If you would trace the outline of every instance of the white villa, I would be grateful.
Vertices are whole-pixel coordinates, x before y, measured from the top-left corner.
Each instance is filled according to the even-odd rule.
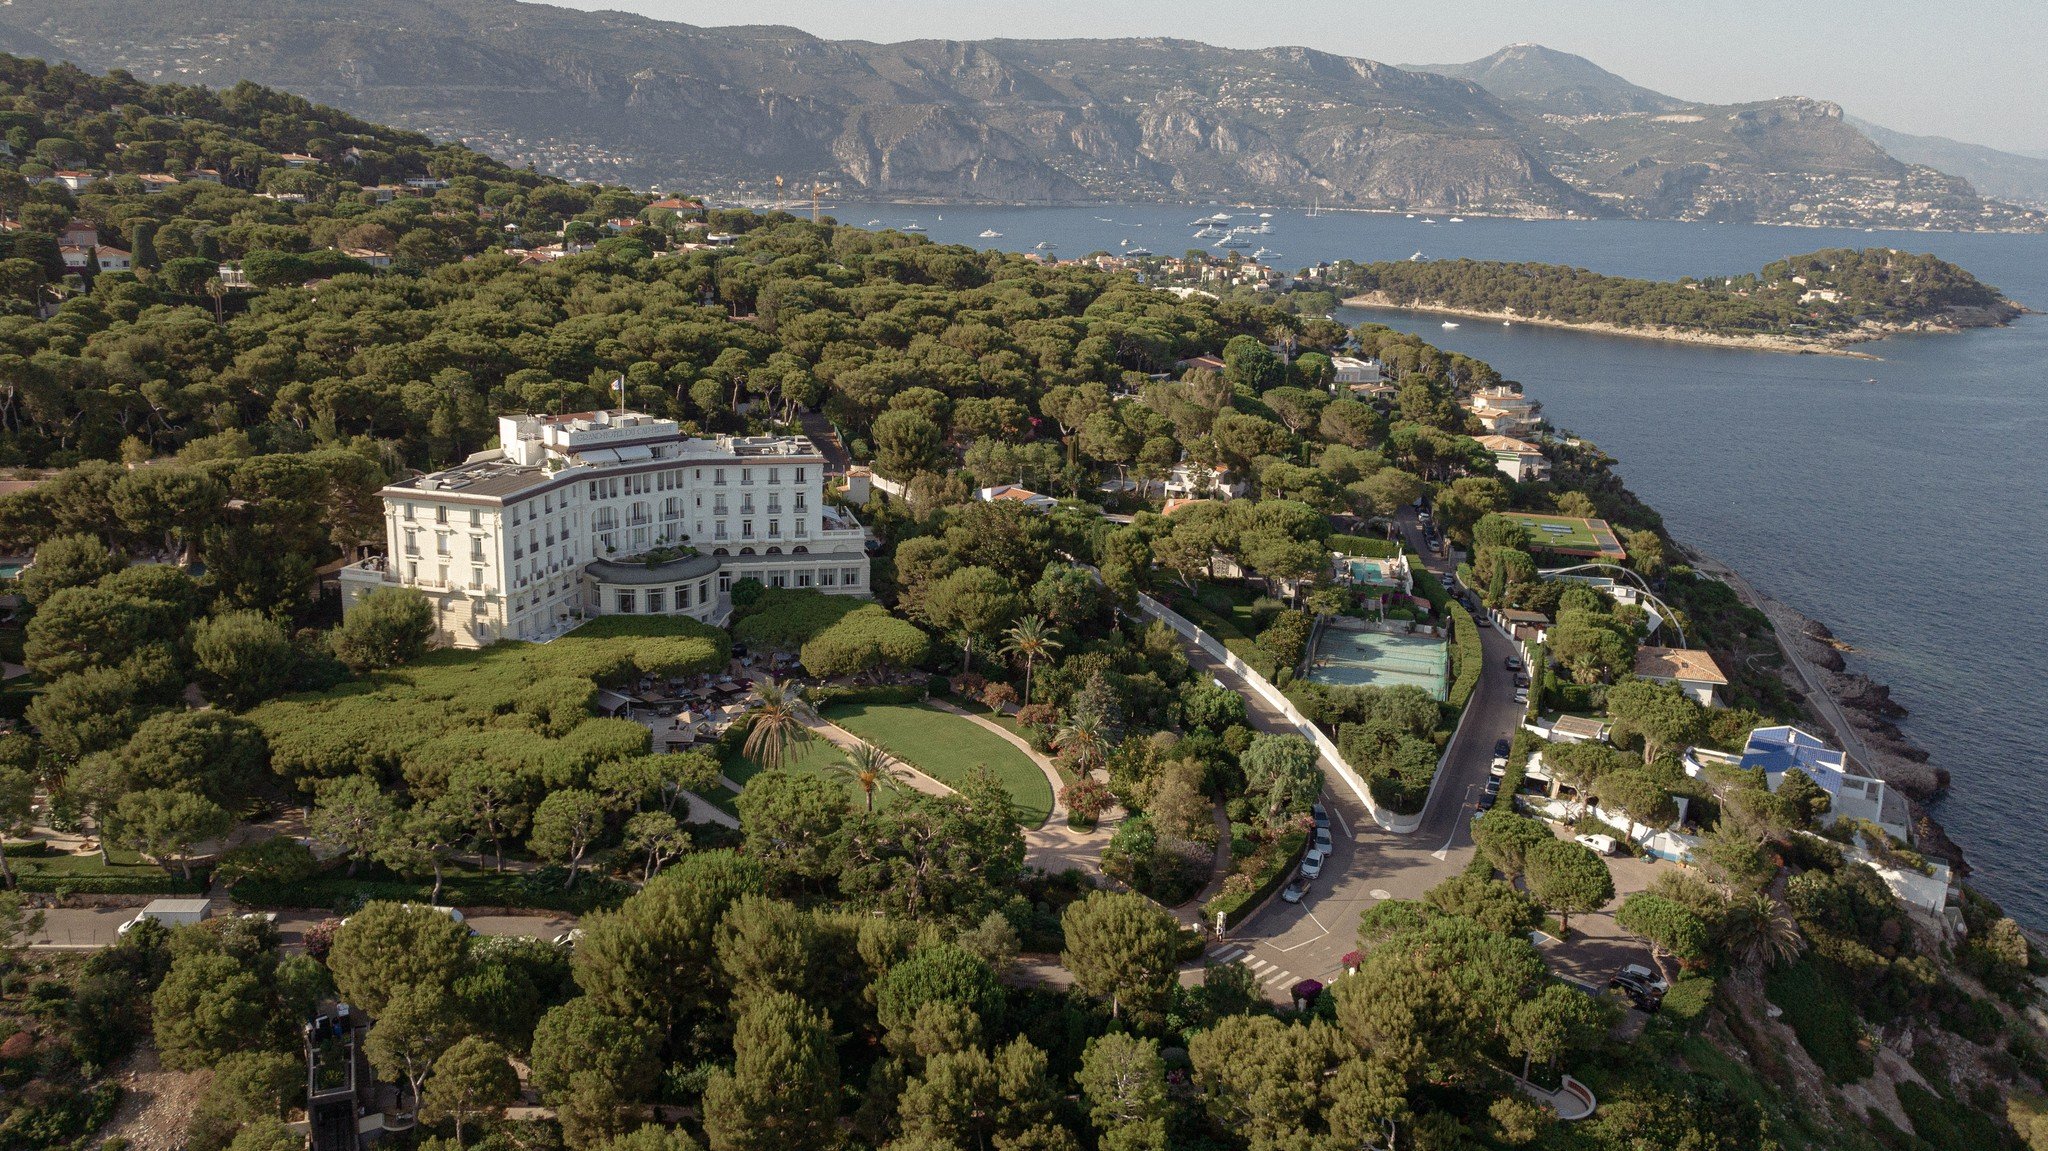
[[[1550,477],[1550,464],[1539,445],[1510,436],[1487,433],[1477,438],[1479,443],[1494,455],[1497,469],[1514,482],[1541,481]]]
[[[1782,725],[1755,729],[1751,732],[1738,765],[1744,770],[1762,769],[1768,788],[1776,792],[1789,770],[1800,769],[1831,796],[1831,807],[1821,821],[1829,825],[1844,817],[1869,821],[1900,841],[1910,841],[1909,805],[1882,780],[1847,771],[1845,753],[1828,747],[1821,739],[1797,727]]]
[[[1360,384],[1371,384],[1383,382],[1382,364],[1374,359],[1364,359],[1342,355],[1333,357],[1334,384],[1339,387]]]
[[[344,567],[339,574],[345,610],[379,586],[423,591],[436,607],[439,643],[472,648],[503,639],[548,640],[603,614],[683,615],[718,625],[729,616],[732,581],[751,576],[772,587],[816,588],[832,594],[866,595],[869,570],[864,531],[848,512],[823,505],[824,457],[804,437],[687,437],[675,422],[638,413],[599,411],[559,415],[501,416],[498,447],[482,451],[453,467],[383,488],[388,554]]]
[[[1249,485],[1240,480],[1234,479],[1229,468],[1221,465],[1209,466],[1190,461],[1183,461],[1174,465],[1164,483],[1164,496],[1168,499],[1188,499],[1211,498],[1222,500],[1241,497],[1249,491]]]

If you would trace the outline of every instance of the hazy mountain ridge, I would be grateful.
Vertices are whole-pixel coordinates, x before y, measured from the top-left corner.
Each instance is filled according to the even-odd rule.
[[[1907,162],[1933,167],[1969,179],[1981,194],[2035,207],[2048,207],[2048,158],[2010,152],[1938,136],[1921,136],[1896,131],[1850,116],[1849,122],[1893,155]]]
[[[1909,179],[1907,166],[1873,161],[1883,152],[1838,119],[1824,127],[1798,103],[1729,111],[1736,124],[1701,131],[1658,116],[1696,111],[1566,54],[1520,45],[1444,76],[1301,48],[1236,50],[1171,39],[871,43],[829,41],[782,27],[700,28],[615,12],[590,13],[498,0],[23,0],[0,7],[0,48],[68,58],[93,69],[126,68],[142,79],[225,86],[246,77],[564,175],[648,184],[761,188],[775,176],[838,181],[841,195],[1016,202],[1136,199],[1234,200],[1413,210],[1805,221],[1817,177],[1835,198],[1884,199],[1864,184]],[[1924,199],[1956,226],[2010,226],[2009,212],[1982,204],[1964,181],[1935,181]],[[1841,222],[1900,223],[1850,206]]]

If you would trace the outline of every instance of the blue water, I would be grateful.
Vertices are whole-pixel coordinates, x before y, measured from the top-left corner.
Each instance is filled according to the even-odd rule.
[[[1887,685],[1912,714],[1901,726],[1954,776],[1951,791],[1933,811],[1978,869],[1971,881],[2025,922],[2048,928],[2048,802],[2048,661],[2039,650],[2040,590],[2048,562],[2048,315],[2025,316],[2007,329],[1897,338],[1860,346],[1882,361],[1738,351],[1470,321],[1446,331],[1440,318],[1345,311],[1347,322],[1372,318],[1489,362],[1540,400],[1548,418],[1601,444],[1632,488],[1662,512],[1673,535],[1742,570],[1760,589],[1829,626],[1860,653],[1851,664]],[[1884,246],[1944,256],[2031,306],[2048,312],[2048,237],[1610,221],[1540,222],[1477,219],[1430,225],[1396,216],[1273,211],[1273,232],[1255,239],[1282,255],[1269,262],[1292,269],[1322,260],[1460,256],[1567,263],[1603,272],[1660,278],[1751,271],[1778,257],[1834,246]],[[1124,238],[1166,255],[1192,247],[1190,220],[1221,210],[1254,224],[1257,211],[1217,206],[1000,209],[844,205],[836,215],[845,222],[921,223],[934,240],[1024,250],[1049,239],[1063,258],[1118,248]]]

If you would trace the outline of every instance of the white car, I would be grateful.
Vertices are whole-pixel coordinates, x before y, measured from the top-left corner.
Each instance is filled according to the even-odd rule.
[[[1313,847],[1326,856],[1333,850],[1333,843],[1328,826],[1322,826],[1315,829],[1313,837]]]
[[[1618,845],[1613,836],[1602,834],[1582,834],[1574,837],[1575,842],[1592,850],[1597,854],[1604,856],[1611,856],[1617,853]]]
[[[1319,877],[1327,857],[1325,852],[1320,849],[1311,849],[1304,857],[1299,869],[1302,876],[1308,880],[1313,880]]]
[[[1307,892],[1308,886],[1306,881],[1296,879],[1285,886],[1281,893],[1283,901],[1292,904],[1300,903]]]
[[[1634,978],[1662,994],[1669,991],[1669,983],[1652,970],[1639,964],[1628,964],[1623,969],[1623,974]]]

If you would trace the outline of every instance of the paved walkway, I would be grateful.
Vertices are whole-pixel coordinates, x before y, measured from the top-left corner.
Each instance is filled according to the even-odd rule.
[[[1726,583],[1742,602],[1763,612],[1769,619],[1776,633],[1777,644],[1804,687],[1807,699],[1849,757],[1867,770],[1872,770],[1883,761],[1872,755],[1859,729],[1852,724],[1827,688],[1824,676],[1799,653],[1797,639],[1805,620],[1795,610],[1756,591],[1738,572],[1709,557],[1692,552],[1695,568]]]

